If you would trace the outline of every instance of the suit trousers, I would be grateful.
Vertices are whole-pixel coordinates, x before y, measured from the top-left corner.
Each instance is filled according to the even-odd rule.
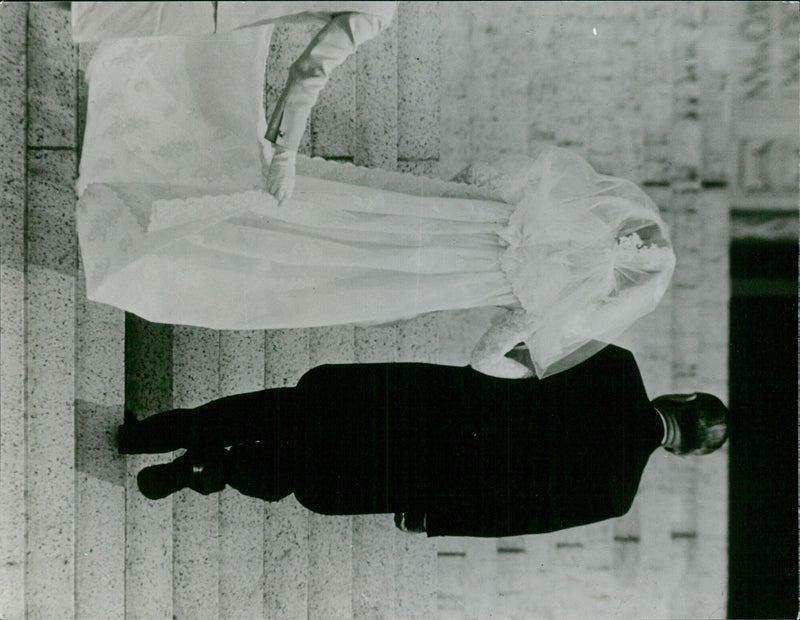
[[[230,396],[212,401],[193,409],[174,409],[148,417],[135,425],[133,443],[148,452],[169,452],[184,448],[194,453],[199,461],[224,462],[225,482],[242,493],[268,501],[277,501],[293,492],[299,502],[314,512],[325,514],[377,514],[402,512],[423,507],[427,485],[426,417],[410,402],[404,385],[391,386],[390,391],[404,391],[397,395],[387,393],[384,365],[365,366],[349,365],[344,367],[319,367],[308,372],[294,388],[277,388]]]

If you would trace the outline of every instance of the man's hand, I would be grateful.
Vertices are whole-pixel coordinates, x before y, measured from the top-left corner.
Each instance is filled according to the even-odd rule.
[[[426,521],[424,512],[419,512],[409,511],[411,512],[395,513],[394,519],[396,527],[402,531],[408,533],[426,533]]]
[[[262,172],[266,179],[266,190],[275,197],[280,207],[291,197],[294,189],[295,179],[296,152],[279,146],[269,144],[262,148]],[[267,153],[271,146],[272,155],[270,160]]]

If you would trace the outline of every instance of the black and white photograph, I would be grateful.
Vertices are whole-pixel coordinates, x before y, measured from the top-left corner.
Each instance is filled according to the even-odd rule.
[[[798,618],[798,586],[798,196],[800,161],[800,1],[399,1],[0,2],[0,620],[452,620]]]

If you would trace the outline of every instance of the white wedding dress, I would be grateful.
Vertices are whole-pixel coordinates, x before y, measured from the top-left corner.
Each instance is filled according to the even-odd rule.
[[[504,355],[524,341],[540,377],[568,368],[596,352],[656,306],[669,284],[675,261],[664,224],[651,200],[631,182],[597,174],[580,156],[559,148],[547,148],[535,159],[520,160],[504,174],[478,165],[466,171],[463,184],[300,158],[295,194],[282,208],[262,189],[259,136],[264,134],[262,86],[271,25],[211,36],[124,38],[102,42],[88,68],[89,102],[80,168],[77,224],[89,298],[133,312],[151,321],[230,329],[265,329],[392,321],[438,310],[501,306],[510,308],[474,347],[473,366],[486,373],[506,377],[528,377],[530,369]]]

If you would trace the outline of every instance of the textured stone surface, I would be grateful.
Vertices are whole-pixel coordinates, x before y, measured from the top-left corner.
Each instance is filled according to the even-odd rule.
[[[309,613],[309,512],[291,496],[279,503],[267,505],[264,535],[264,618],[283,618],[300,620],[312,617]]]
[[[75,113],[77,56],[72,43],[68,11],[55,10],[40,3],[31,3],[29,12],[28,45],[28,142],[30,146],[51,147],[75,147],[76,119]]]
[[[219,563],[220,559],[219,536],[219,494],[204,496],[187,489],[177,493],[173,500],[173,614],[179,618],[192,618],[212,620],[219,618]]]
[[[144,467],[166,462],[169,455],[148,456],[126,456],[126,535],[125,549],[126,555],[125,578],[125,620],[169,620],[173,619],[173,497],[155,501],[147,500],[137,491],[136,474]]]
[[[25,111],[27,4],[6,4],[0,6],[0,77],[3,87],[0,91],[0,156],[2,160],[0,190],[0,429],[0,511],[0,600],[0,617],[23,617],[25,602],[25,363],[25,288],[24,265],[25,173]]]
[[[333,71],[328,82],[319,95],[316,105],[312,108],[311,117],[312,151],[314,156],[341,158],[352,158],[355,140],[356,118],[356,56],[352,55]]]
[[[471,123],[469,122],[472,104],[470,98],[471,82],[470,69],[476,51],[472,46],[463,44],[470,39],[470,32],[475,19],[470,6],[473,2],[438,2],[441,22],[440,54],[447,66],[441,73],[440,130],[440,163],[442,178],[450,178],[470,163],[468,159],[471,153]]]
[[[411,160],[418,159],[436,159],[439,155],[440,61],[438,39],[440,32],[439,13],[437,3],[408,1],[399,3],[395,19],[398,34],[397,71],[398,158]]]
[[[257,618],[263,615],[264,543],[264,521],[265,505],[263,501],[243,495],[231,488],[226,488],[220,496],[220,575],[219,594],[220,618],[235,620],[241,618]],[[219,380],[221,397],[264,389],[264,364],[265,336],[263,331],[225,331],[220,334]]]
[[[354,360],[359,363],[382,362],[390,362],[395,360],[397,351],[398,326],[394,325],[369,327],[358,326],[354,327]]]
[[[396,168],[398,137],[397,100],[397,25],[393,21],[389,27],[373,39],[363,44],[356,52],[355,127],[355,139],[353,147],[354,164],[391,170]]]
[[[219,494],[204,496],[185,488],[173,496],[173,614],[179,618],[213,619],[219,617],[220,546],[219,533]],[[219,332],[176,325],[173,344],[173,407],[194,407],[219,397]]]
[[[437,555],[436,560],[436,614],[438,618],[446,618],[459,619],[468,617],[466,602],[466,589],[465,570],[471,564],[467,559],[466,545],[463,538],[457,537],[446,537],[435,541]]]
[[[401,172],[405,172],[420,176],[426,176],[435,178],[439,176],[439,161],[434,159],[435,160],[399,160],[397,163],[397,170]]]
[[[435,312],[400,323],[398,327],[398,344],[397,361],[406,362],[424,362],[431,363],[435,362],[438,352],[438,325]]]
[[[122,422],[124,401],[124,311],[85,300],[85,278],[79,273],[76,295],[76,335],[77,339],[76,380],[76,464],[77,468],[76,507],[77,522],[75,551],[76,565],[76,616],[81,617],[125,618],[125,459],[117,452],[114,442],[115,427]]]
[[[286,329],[282,330],[270,330],[266,332],[265,359],[266,387],[281,387],[294,386],[300,378],[309,368],[309,344],[308,331],[301,329]]]
[[[171,497],[156,502],[146,499],[138,492],[135,475],[144,467],[168,461],[170,455],[126,456],[126,533],[125,600],[126,618],[141,620],[155,619],[166,620],[173,617],[172,564],[173,560],[172,507],[173,501]],[[173,326],[151,323],[127,313],[125,327],[125,404],[140,418],[172,408],[172,390]]]
[[[271,503],[265,506],[264,539],[264,617],[271,618],[303,619],[308,618],[308,563],[309,512],[298,503],[293,495],[278,503]],[[266,332],[265,367],[265,384],[266,388],[293,386],[309,367],[309,349],[308,330],[271,330]]]
[[[75,488],[74,412],[75,346],[74,336],[75,316],[75,278],[35,265],[29,265],[27,272],[26,319],[26,524],[27,528],[26,589],[27,615],[33,618],[70,618],[74,612]]]
[[[308,559],[308,617],[315,618],[347,619],[353,617],[353,603],[351,594],[353,582],[353,564],[352,551],[353,545],[352,516],[329,516],[310,513],[309,518]]]
[[[352,541],[353,549],[352,617],[367,620],[390,619],[396,617],[394,613],[394,566],[393,549],[394,525],[391,517],[386,515],[361,515],[353,517]]]
[[[308,562],[308,617],[331,618],[350,618],[353,614],[351,591],[353,582],[352,517],[332,517],[312,513],[309,517]],[[353,326],[344,326],[309,329],[309,360],[312,367],[327,363],[349,363],[354,361],[355,342]]]
[[[72,187],[75,177],[75,153],[71,150],[40,150],[28,152],[28,165],[27,254],[28,263],[45,267],[74,277],[77,270],[77,239],[74,232],[75,226],[74,220],[75,216],[74,195]]]
[[[422,619],[436,617],[435,612],[436,606],[434,585],[437,581],[436,551],[433,542],[424,536],[412,536],[396,529],[394,538],[395,612],[397,618]]]

